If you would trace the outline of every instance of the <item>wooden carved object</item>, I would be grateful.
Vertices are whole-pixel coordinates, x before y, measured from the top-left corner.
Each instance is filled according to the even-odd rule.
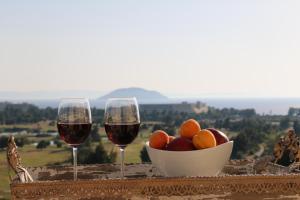
[[[8,140],[7,153],[7,160],[9,167],[9,171],[11,169],[15,172],[17,176],[16,178],[22,183],[33,182],[33,180],[31,176],[28,172],[21,164],[21,160],[19,155],[17,151],[17,146],[14,140],[14,136],[10,136]],[[9,177],[11,182],[13,181],[11,174],[9,172]]]
[[[274,163],[283,165],[285,166],[289,166],[295,169],[300,167],[296,167],[296,166],[300,166],[300,144],[299,137],[298,137],[293,129],[290,129],[284,136],[280,137],[279,141],[275,144],[273,151],[273,154],[275,158]]]

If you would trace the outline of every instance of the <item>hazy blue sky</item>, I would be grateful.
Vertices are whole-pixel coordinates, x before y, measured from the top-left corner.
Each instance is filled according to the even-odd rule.
[[[73,1],[54,0],[44,1],[27,1],[0,0],[0,90],[26,91],[47,90],[92,90],[107,91],[121,87],[137,86],[160,91],[166,94],[178,94],[194,96],[208,95],[263,96],[300,96],[300,1],[296,0],[264,0],[232,1],[226,0],[186,1],[128,1],[124,0],[116,1]]]

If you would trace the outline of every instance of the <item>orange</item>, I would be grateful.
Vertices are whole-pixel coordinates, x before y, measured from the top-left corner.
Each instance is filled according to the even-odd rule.
[[[169,136],[169,143],[175,139],[175,137],[173,136]]]
[[[209,130],[205,130],[205,129],[200,131],[195,135],[194,135],[192,140],[194,145],[196,149],[203,149],[213,147],[217,146],[216,145],[216,140],[213,134]]]
[[[180,127],[179,132],[182,138],[183,137],[191,139],[193,138],[193,136],[201,130],[200,124],[195,120],[194,119],[190,119],[188,120],[183,122]]]
[[[156,130],[158,131],[153,132],[150,137],[149,140],[149,146],[156,149],[164,149],[169,142],[169,137],[167,133],[161,130]]]

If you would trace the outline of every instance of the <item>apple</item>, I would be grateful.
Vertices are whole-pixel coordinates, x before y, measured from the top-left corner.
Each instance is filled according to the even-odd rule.
[[[229,140],[227,136],[225,135],[227,134],[225,134],[219,130],[212,128],[207,128],[207,130],[211,131],[215,137],[217,144],[218,145],[228,142],[229,142]]]
[[[172,140],[169,144],[167,144],[166,150],[171,151],[188,151],[195,150],[195,148],[191,140],[190,140],[186,138],[178,137],[180,138],[176,138]]]

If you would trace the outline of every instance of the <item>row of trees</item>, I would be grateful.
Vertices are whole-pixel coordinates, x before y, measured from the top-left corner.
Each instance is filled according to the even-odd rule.
[[[155,110],[151,111],[141,110],[140,114],[142,121],[161,121],[169,125],[179,126],[184,118],[188,116],[194,118],[198,120],[209,119],[224,119],[229,116],[236,118],[247,118],[251,117],[256,116],[255,109],[247,109],[241,110],[230,108],[218,109],[210,107],[207,113],[202,113],[201,115],[194,113],[190,113],[174,111],[161,111]],[[34,105],[26,103],[19,104],[5,103],[0,103],[0,124],[11,124],[30,123],[34,123],[45,120],[56,120],[57,114],[57,108],[53,108],[49,107],[45,108],[39,108]],[[103,118],[104,110],[102,109],[92,108],[91,110],[94,123],[103,123]]]
[[[33,123],[47,119],[51,120],[55,119],[57,114],[57,110],[50,108],[41,109],[34,105],[25,103],[19,104],[5,103],[1,103],[0,118],[0,123],[3,124],[8,124],[29,123]]]
[[[45,108],[40,108],[34,105],[26,103],[16,104],[6,102],[4,103],[0,103],[0,124],[13,124],[30,123],[34,123],[45,120],[56,120],[57,116],[57,108],[53,108],[49,107]],[[91,109],[93,120],[94,122],[98,123],[102,122],[104,111],[103,109],[99,109],[93,108]]]

